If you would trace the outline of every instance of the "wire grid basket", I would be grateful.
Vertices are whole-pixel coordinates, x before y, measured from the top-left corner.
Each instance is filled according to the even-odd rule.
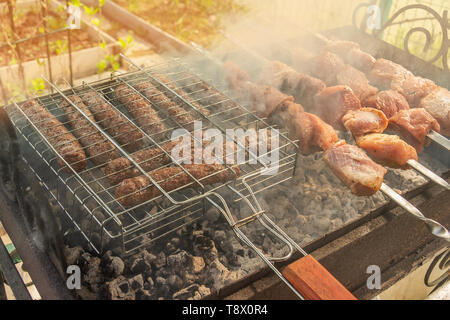
[[[59,166],[55,152],[34,123],[29,120],[17,103],[5,107],[25,147],[24,158],[49,192],[76,227],[97,252],[113,247],[122,247],[125,255],[162,237],[202,217],[208,203],[219,206],[211,197],[202,197],[220,189],[221,194],[226,194],[227,202],[246,201],[255,194],[292,177],[295,169],[296,145],[281,132],[277,149],[279,153],[278,172],[272,175],[262,176],[257,173],[266,167],[259,161],[263,155],[255,156],[258,161],[251,161],[251,156],[240,166],[241,178],[248,177],[248,181],[239,180],[207,187],[202,185],[201,180],[190,183],[168,193],[154,198],[134,207],[125,207],[118,202],[114,194],[115,186],[111,185],[100,167],[89,161],[86,169],[80,172],[69,174]],[[272,129],[266,122],[235,103],[218,89],[208,86],[185,65],[178,61],[172,61],[163,64],[122,74],[116,74],[110,79],[82,85],[35,99],[62,122],[68,129],[70,124],[64,112],[59,106],[66,97],[74,94],[81,96],[92,89],[102,95],[106,101],[128,118],[137,130],[141,130],[120,102],[115,99],[113,92],[118,85],[126,84],[132,87],[138,82],[147,81],[161,89],[161,85],[152,80],[154,74],[163,74],[171,79],[178,88],[183,90],[182,100],[190,99],[191,103],[184,103],[184,108],[203,121],[203,130],[210,128],[217,128],[223,133],[228,129],[245,128]],[[169,141],[172,130],[183,127],[171,117],[160,114],[169,129],[162,135],[154,136],[145,134],[147,149]],[[202,105],[211,112],[207,118],[192,108],[194,102]],[[203,187],[186,189],[198,184]],[[171,202],[170,198],[174,199],[176,203]],[[174,163],[161,166],[167,167]],[[122,157],[127,155],[121,152]]]

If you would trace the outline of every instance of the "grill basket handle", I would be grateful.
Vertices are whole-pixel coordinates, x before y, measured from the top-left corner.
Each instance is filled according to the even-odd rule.
[[[282,274],[303,297],[308,300],[357,300],[355,296],[351,293],[323,266],[314,258],[310,255],[306,255],[289,265],[283,270]]]

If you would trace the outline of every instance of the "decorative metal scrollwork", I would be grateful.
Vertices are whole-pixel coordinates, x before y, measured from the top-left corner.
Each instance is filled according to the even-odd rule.
[[[426,20],[436,21],[440,26],[442,37],[442,42],[440,47],[436,54],[431,58],[426,61],[430,63],[434,63],[440,59],[442,59],[442,63],[444,70],[449,71],[448,57],[450,46],[449,32],[450,28],[450,23],[448,14],[448,10],[444,10],[442,16],[437,11],[427,6],[420,4],[416,4],[403,7],[396,12],[382,25],[378,28],[372,28],[372,32],[373,36],[378,37],[387,29],[392,26],[407,23],[422,22]],[[374,5],[369,3],[362,3],[356,7],[353,16],[353,23],[355,27],[364,31],[367,31],[369,23],[368,24],[369,19],[376,19],[373,15],[378,14],[383,10],[381,9],[377,12],[369,11],[368,8],[374,7]],[[426,39],[423,48],[423,52],[427,52],[431,48],[433,40],[433,35],[429,30],[422,26],[418,26],[416,27],[412,27],[406,34],[403,41],[404,50],[411,54],[410,45],[412,36],[418,33],[423,34]],[[406,12],[413,10],[417,10],[425,12],[432,16],[410,19],[398,21],[399,16]],[[359,25],[358,25],[356,16],[362,9],[366,9],[366,12],[362,21]]]
[[[437,289],[442,285],[448,280],[450,279],[450,248],[440,254],[434,258],[427,271],[424,278],[424,282],[426,286],[430,287],[434,287],[433,292]],[[432,273],[437,270],[443,272],[437,279],[431,280]]]

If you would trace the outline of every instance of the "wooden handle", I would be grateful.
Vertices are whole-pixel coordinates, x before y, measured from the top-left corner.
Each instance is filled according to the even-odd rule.
[[[314,258],[310,254],[304,257],[287,266],[282,273],[285,278],[290,282],[305,299],[310,300],[358,300],[345,287]]]

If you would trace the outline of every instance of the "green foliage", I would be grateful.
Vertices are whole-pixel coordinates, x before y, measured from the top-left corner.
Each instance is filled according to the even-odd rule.
[[[103,19],[101,19],[94,17],[96,18],[92,18],[91,20],[91,24],[92,22],[96,27],[100,27],[100,26],[103,21]]]
[[[248,11],[247,7],[239,0],[144,0],[112,0],[118,4],[165,31],[173,35],[182,41],[187,42],[193,41],[207,48],[223,38],[219,31],[223,26],[223,20],[228,16],[234,16],[242,14]]]
[[[66,41],[56,40],[56,51],[57,55],[59,55],[63,53],[68,51],[68,46]]]
[[[97,72],[98,74],[102,73],[106,71],[116,71],[120,68],[119,55],[107,54],[106,54],[104,58],[96,65],[97,67]]]
[[[80,0],[71,0],[69,3],[69,5],[74,5],[72,6],[80,7],[81,5],[81,4]]]
[[[131,36],[130,34],[125,37],[121,37],[118,39],[118,43],[122,50],[125,52],[133,45],[134,38],[133,40],[132,34]]]
[[[43,79],[39,77],[40,78],[32,79],[31,82],[31,86],[30,90],[36,94],[41,94],[45,89],[45,83]]]
[[[91,16],[96,14],[97,12],[98,14],[99,8],[87,7],[89,6],[83,5],[85,13]]]

